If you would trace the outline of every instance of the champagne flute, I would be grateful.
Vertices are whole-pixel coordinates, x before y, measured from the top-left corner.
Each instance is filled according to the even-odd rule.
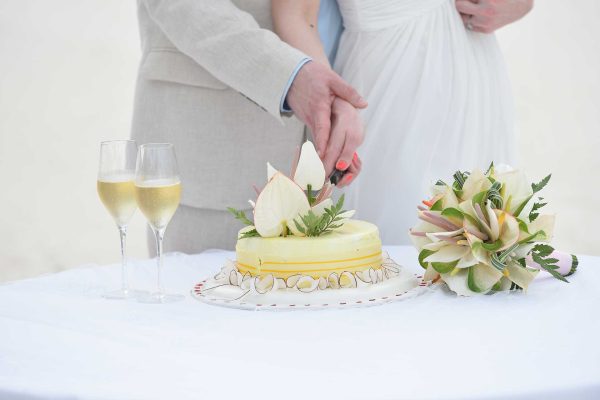
[[[179,205],[181,190],[181,186],[175,154],[174,145],[167,143],[151,143],[140,146],[138,153],[135,180],[135,193],[138,206],[146,218],[156,238],[157,254],[157,291],[148,295],[139,297],[138,301],[146,303],[165,303],[183,300],[185,296],[165,293],[162,282],[163,246],[164,233],[167,226]]]
[[[136,210],[135,189],[134,183],[135,173],[135,163],[137,151],[136,142],[129,140],[101,141],[99,169],[97,180],[97,190],[101,201],[113,218],[119,231],[121,248],[121,288],[105,293],[103,297],[113,299],[125,299],[133,297],[137,294],[129,288],[127,273],[126,245],[127,225]]]

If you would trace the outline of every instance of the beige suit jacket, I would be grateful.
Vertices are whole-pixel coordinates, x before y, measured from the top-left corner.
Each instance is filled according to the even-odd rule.
[[[270,161],[278,168],[288,171],[294,148],[304,140],[304,125],[294,118],[281,118],[280,102],[292,74],[305,55],[281,41],[271,30],[270,0],[138,0],[138,12],[142,49],[135,97],[132,136],[140,144],[150,142],[171,142],[175,145],[183,186],[182,204],[203,209],[224,210],[227,206],[248,209],[247,199],[255,197],[251,184],[262,186],[266,179],[266,162]]]

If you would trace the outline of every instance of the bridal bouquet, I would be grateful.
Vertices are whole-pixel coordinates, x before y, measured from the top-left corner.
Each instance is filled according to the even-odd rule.
[[[410,231],[410,235],[419,252],[419,263],[426,269],[424,280],[429,281],[443,280],[451,290],[460,295],[469,295],[505,290],[526,289],[541,268],[561,281],[568,282],[563,275],[567,276],[573,273],[577,266],[576,256],[563,257],[548,244],[553,234],[554,216],[541,214],[539,210],[547,204],[537,195],[549,182],[551,175],[532,185],[521,171],[505,168],[495,169],[493,163],[485,173],[479,170],[471,172],[456,172],[453,177],[454,181],[450,184],[440,180],[432,187],[433,197],[428,201],[423,201],[424,206],[419,206],[418,215],[421,222]]]

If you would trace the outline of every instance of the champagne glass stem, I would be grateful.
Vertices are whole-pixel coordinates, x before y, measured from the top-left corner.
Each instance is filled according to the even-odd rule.
[[[122,289],[123,293],[127,293],[129,290],[127,271],[127,263],[126,248],[127,226],[119,226],[120,241],[121,249],[121,265],[122,285]]]
[[[156,239],[157,253],[157,291],[160,296],[164,295],[164,291],[162,283],[162,277],[163,255],[163,247],[164,229],[155,229],[154,231]]]

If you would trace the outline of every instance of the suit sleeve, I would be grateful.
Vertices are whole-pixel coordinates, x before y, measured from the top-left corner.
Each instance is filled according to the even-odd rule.
[[[273,32],[261,28],[252,16],[236,7],[230,0],[141,0],[151,17],[159,26],[173,44],[182,52],[190,57],[215,77],[253,101],[278,119],[281,115],[281,101],[287,89],[289,80],[300,63],[306,59],[306,55],[283,42]]]

